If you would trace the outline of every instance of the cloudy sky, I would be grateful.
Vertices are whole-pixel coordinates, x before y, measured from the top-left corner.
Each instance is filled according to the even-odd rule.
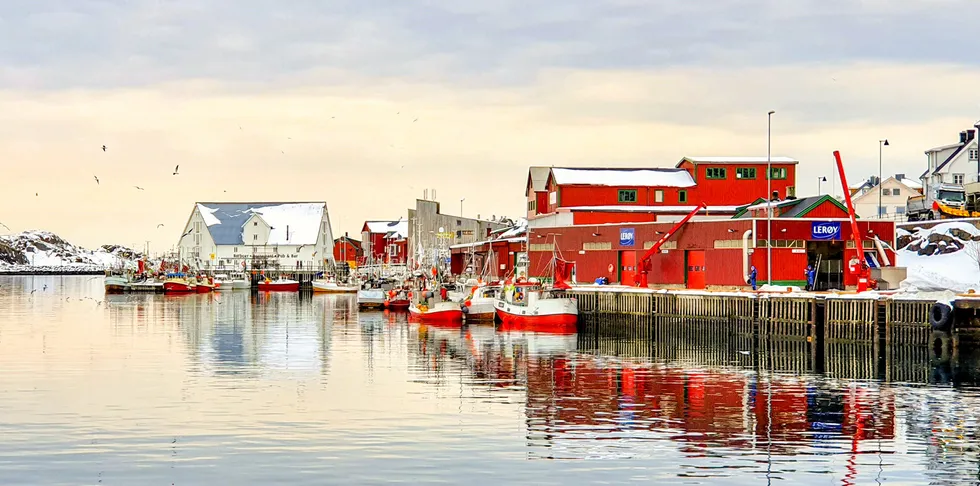
[[[465,215],[522,215],[528,165],[611,166],[671,166],[685,155],[766,155],[766,112],[774,109],[772,153],[800,159],[799,194],[816,193],[818,176],[832,176],[832,150],[841,150],[853,181],[877,173],[878,139],[889,138],[883,172],[918,174],[924,170],[924,149],[953,142],[980,117],[980,55],[975,42],[980,29],[973,2],[962,0],[566,0],[562,2],[459,0],[8,0],[0,3],[0,221],[14,230],[48,229],[82,245],[151,242],[156,250],[174,244],[195,200],[327,200],[336,234],[358,232],[364,219],[398,219],[425,188],[435,188],[446,212],[458,212],[461,197]]]

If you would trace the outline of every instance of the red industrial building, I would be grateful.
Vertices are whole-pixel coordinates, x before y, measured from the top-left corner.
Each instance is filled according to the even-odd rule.
[[[344,261],[359,264],[363,263],[364,259],[364,252],[360,241],[355,239],[350,238],[345,234],[343,237],[335,239],[333,249],[335,261],[340,262]]]
[[[393,221],[366,221],[362,227],[362,245],[365,263],[370,264],[375,263],[406,264],[408,256],[408,222],[404,220],[395,220]]]
[[[732,216],[739,208],[761,197],[767,197],[767,186],[771,183],[772,191],[780,199],[795,197],[795,173],[797,160],[786,157],[685,157],[672,168],[596,168],[530,167],[526,186],[527,216],[534,226],[564,226],[630,222],[674,221],[690,212],[701,202],[708,206],[698,214],[705,216]],[[771,181],[766,178],[766,166],[771,162]]]
[[[517,274],[520,268],[525,268],[527,261],[527,221],[520,221],[513,227],[492,232],[489,240],[471,243],[454,245],[450,247],[451,255],[451,271],[453,275],[470,274],[485,275],[496,278],[503,278]]]
[[[651,260],[650,285],[657,288],[689,288],[693,289],[745,287],[749,266],[756,266],[758,282],[763,283],[768,279],[766,202],[741,207],[732,218],[691,221],[681,227]],[[847,262],[856,256],[847,211],[839,201],[827,196],[793,199],[774,204],[772,227],[773,284],[802,286],[805,282],[804,270],[808,264],[818,264],[817,290],[857,285],[856,277],[846,270]],[[632,285],[643,255],[662,235],[673,227],[673,222],[637,222],[633,223],[609,223],[584,226],[532,227],[529,231],[529,276],[548,278],[553,252],[559,252],[564,259],[574,262],[576,280],[582,284],[605,276],[609,281]],[[875,253],[876,247],[873,238],[877,237],[888,248],[885,253],[890,262],[894,262],[895,225],[888,221],[857,221],[866,253]]]

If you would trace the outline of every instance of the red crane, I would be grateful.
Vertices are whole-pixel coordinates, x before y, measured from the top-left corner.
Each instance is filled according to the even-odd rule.
[[[635,277],[635,285],[644,288],[648,286],[648,274],[651,270],[651,259],[653,255],[657,253],[662,245],[675,233],[701,210],[706,208],[706,204],[702,202],[692,211],[681,220],[679,221],[654,244],[642,257],[637,264],[638,272]]]
[[[860,261],[858,265],[848,266],[851,273],[856,275],[858,279],[858,292],[863,291],[869,288],[873,289],[877,287],[877,282],[870,277],[870,270],[864,260],[863,242],[861,236],[856,220],[850,193],[844,171],[841,156],[838,150],[833,152],[836,162],[842,185],[849,216],[851,228],[851,235],[855,245],[857,256]]]

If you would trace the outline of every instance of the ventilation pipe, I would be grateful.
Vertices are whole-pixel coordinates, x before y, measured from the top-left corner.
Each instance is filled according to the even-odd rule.
[[[881,259],[882,267],[890,267],[891,263],[887,255],[880,239],[875,235],[874,239],[876,247],[879,253]]]
[[[742,238],[743,246],[743,276],[747,279],[749,275],[749,246],[750,238],[753,234],[752,230],[746,230],[743,234]]]

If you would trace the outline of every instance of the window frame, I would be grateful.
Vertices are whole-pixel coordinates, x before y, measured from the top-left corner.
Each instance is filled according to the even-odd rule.
[[[736,167],[736,180],[755,180],[757,177],[757,169],[754,167]],[[751,171],[751,177],[739,175],[745,173],[749,173],[746,171]]]
[[[770,180],[786,180],[788,177],[788,169],[783,167],[771,167],[771,170],[768,171]],[[773,176],[774,173],[782,175],[780,177]]]
[[[678,193],[678,203],[688,203],[687,192],[686,190],[679,190]]]
[[[637,203],[638,195],[637,189],[619,189],[617,193],[617,199],[619,203],[624,204],[633,204]],[[624,195],[631,195],[632,197],[628,197],[624,198]]]
[[[658,189],[654,191],[654,202],[659,203],[663,203],[664,201],[664,192],[662,189]]]
[[[705,178],[708,180],[727,180],[727,167],[706,167],[705,174]],[[712,171],[717,171],[713,176]]]

